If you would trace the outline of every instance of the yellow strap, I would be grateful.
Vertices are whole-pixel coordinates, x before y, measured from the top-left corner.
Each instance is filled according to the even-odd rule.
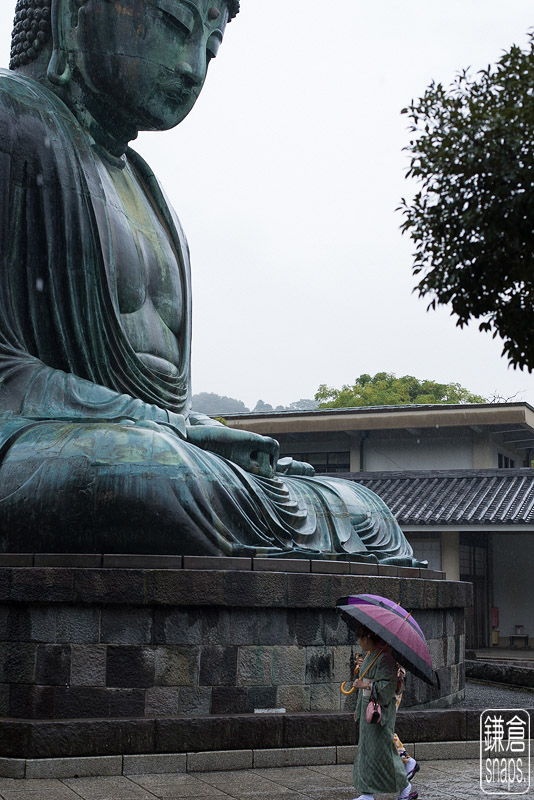
[[[361,674],[360,679],[363,679],[369,670],[370,669],[387,646],[387,644],[380,649],[378,653],[362,675]]]
[[[373,665],[376,661],[387,645],[384,645],[379,651],[371,663],[360,677],[360,679],[363,679],[369,670]],[[346,680],[341,685],[341,692],[345,695],[350,695],[355,691],[355,687],[353,687],[349,690],[345,690]],[[359,666],[357,666],[354,671],[356,676],[359,670]]]

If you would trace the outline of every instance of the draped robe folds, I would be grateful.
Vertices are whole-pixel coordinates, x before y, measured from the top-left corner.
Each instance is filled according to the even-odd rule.
[[[180,270],[182,321],[178,342],[180,362],[176,376],[156,372],[140,360],[122,328],[117,298],[115,253],[110,214],[98,169],[99,148],[63,102],[40,83],[8,71],[0,71],[0,552],[113,552],[226,555],[350,555],[353,559],[413,564],[413,552],[385,504],[371,490],[339,479],[284,476],[265,478],[248,473],[230,461],[187,442],[188,425],[212,423],[190,411],[191,292],[188,249],[181,227],[146,163],[130,149],[126,153],[169,237]]]

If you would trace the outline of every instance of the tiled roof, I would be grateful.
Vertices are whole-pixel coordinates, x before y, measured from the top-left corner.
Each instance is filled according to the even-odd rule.
[[[337,476],[346,478],[365,485],[379,495],[389,507],[401,525],[502,525],[534,524],[534,469],[502,469],[498,470],[466,470],[351,473]]]

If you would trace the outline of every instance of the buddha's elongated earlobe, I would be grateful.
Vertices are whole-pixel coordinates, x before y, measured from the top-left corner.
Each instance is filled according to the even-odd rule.
[[[66,45],[66,38],[65,23],[66,11],[65,7],[71,0],[52,0],[51,9],[52,47],[52,53],[47,70],[47,76],[50,81],[58,86],[67,84],[70,80],[71,76],[71,70],[69,62],[69,54]]]

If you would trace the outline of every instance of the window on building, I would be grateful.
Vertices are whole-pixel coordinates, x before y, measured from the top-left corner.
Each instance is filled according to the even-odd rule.
[[[501,453],[498,453],[498,468],[515,468],[515,460]]]
[[[441,541],[438,539],[414,539],[410,537],[409,540],[413,550],[415,558],[421,561],[428,561],[428,568],[440,571],[442,567],[441,550]]]
[[[299,461],[303,461],[312,465],[317,473],[343,473],[350,472],[350,451],[343,451],[341,452],[303,453],[293,453],[285,454]]]

